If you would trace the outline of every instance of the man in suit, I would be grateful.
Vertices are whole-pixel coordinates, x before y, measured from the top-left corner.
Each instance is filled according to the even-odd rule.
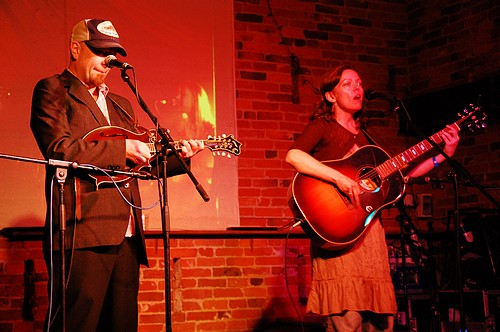
[[[139,264],[147,265],[147,260],[141,211],[137,208],[141,203],[137,179],[118,182],[118,189],[109,181],[98,183],[87,170],[69,169],[67,178],[58,182],[55,167],[46,166],[46,191],[47,211],[44,241],[44,254],[49,274],[49,308],[45,324],[45,330],[56,331],[62,329],[62,313],[65,308],[66,328],[72,331],[137,331],[137,297],[139,285]],[[89,164],[105,169],[125,170],[130,166],[148,162],[151,156],[147,143],[132,138],[92,140],[84,138],[88,132],[104,126],[117,126],[136,133],[134,112],[128,100],[109,91],[105,80],[111,68],[106,65],[105,56],[119,54],[126,57],[126,51],[120,42],[118,33],[110,21],[97,19],[87,19],[77,23],[73,29],[69,46],[70,58],[69,66],[60,74],[40,80],[34,89],[30,125],[41,152],[46,159],[75,162],[80,165]],[[183,140],[181,156],[187,160],[204,148],[202,140]],[[66,285],[66,305],[61,307],[61,248],[65,249]],[[180,174],[183,170],[173,157],[169,157],[167,175]],[[65,211],[64,218],[59,218],[61,182],[65,188],[63,192]],[[60,221],[66,224],[64,247],[59,244]]]

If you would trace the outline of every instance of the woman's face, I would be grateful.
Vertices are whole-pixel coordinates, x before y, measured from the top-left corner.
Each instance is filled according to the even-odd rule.
[[[342,74],[339,82],[331,92],[327,93],[327,98],[333,103],[335,108],[339,108],[350,113],[354,113],[362,109],[364,92],[361,79],[356,71],[351,69],[345,69]]]

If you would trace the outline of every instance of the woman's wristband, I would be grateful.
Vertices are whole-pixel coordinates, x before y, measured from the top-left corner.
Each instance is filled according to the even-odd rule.
[[[435,156],[432,157],[432,161],[433,163],[435,168],[439,167],[439,164]]]

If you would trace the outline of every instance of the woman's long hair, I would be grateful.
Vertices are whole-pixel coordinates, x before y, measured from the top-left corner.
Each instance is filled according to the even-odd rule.
[[[316,104],[314,109],[310,117],[310,121],[311,120],[324,117],[329,122],[332,118],[332,108],[333,104],[325,98],[325,94],[333,90],[337,86],[340,81],[342,74],[345,70],[350,69],[358,72],[352,65],[345,64],[347,65],[342,65],[324,75],[319,89],[321,96],[321,100]]]

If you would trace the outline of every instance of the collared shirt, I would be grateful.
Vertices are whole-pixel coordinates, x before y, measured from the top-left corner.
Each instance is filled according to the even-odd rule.
[[[98,92],[98,96],[97,97],[96,102],[101,111],[107,120],[108,124],[111,124],[109,117],[109,114],[106,101],[106,97],[109,91],[109,89],[104,82],[101,86],[97,87],[96,88]],[[89,93],[91,93],[92,95],[92,93],[89,89]]]
[[[97,97],[96,102],[98,106],[107,120],[108,124],[111,125],[111,120],[110,122],[108,107],[107,109],[106,97],[109,91],[109,89],[106,84],[103,83],[101,86],[95,88],[98,94]],[[125,237],[132,237],[135,233],[134,224],[134,220],[133,215],[131,210],[129,221]],[[88,92],[92,94],[91,90]],[[95,89],[94,92],[95,94]]]

